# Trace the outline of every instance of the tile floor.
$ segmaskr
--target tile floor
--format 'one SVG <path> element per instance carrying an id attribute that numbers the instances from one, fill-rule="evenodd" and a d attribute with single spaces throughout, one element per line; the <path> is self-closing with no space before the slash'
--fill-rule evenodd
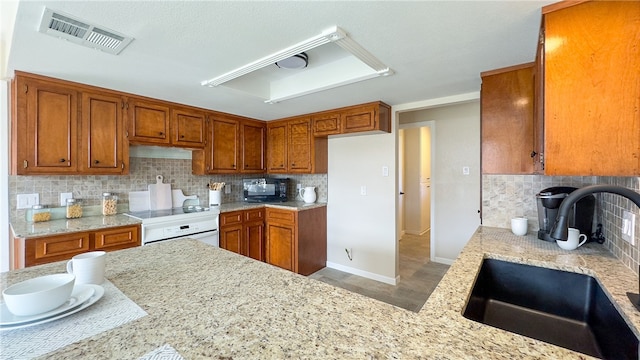
<path id="1" fill-rule="evenodd" d="M 308 277 L 367 296 L 417 313 L 422 307 L 448 269 L 449 265 L 429 262 L 429 234 L 423 236 L 405 235 L 400 241 L 400 264 L 399 268 L 400 282 L 395 286 L 387 284 L 330 268 L 324 268 Z"/>

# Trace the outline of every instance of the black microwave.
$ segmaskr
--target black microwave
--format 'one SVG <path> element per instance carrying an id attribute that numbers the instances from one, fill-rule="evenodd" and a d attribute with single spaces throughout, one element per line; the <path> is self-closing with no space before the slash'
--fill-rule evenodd
<path id="1" fill-rule="evenodd" d="M 288 200 L 287 193 L 289 186 L 289 178 L 258 178 L 254 179 L 243 179 L 244 202 L 284 202 Z"/>

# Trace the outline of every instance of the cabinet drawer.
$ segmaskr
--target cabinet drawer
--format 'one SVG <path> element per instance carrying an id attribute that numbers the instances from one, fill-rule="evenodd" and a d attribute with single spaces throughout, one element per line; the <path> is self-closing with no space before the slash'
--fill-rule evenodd
<path id="1" fill-rule="evenodd" d="M 220 215 L 220 226 L 223 227 L 228 225 L 241 224 L 243 220 L 243 212 L 241 211 L 236 211 L 232 212 L 222 213 Z"/>
<path id="2" fill-rule="evenodd" d="M 262 208 L 258 209 L 246 210 L 244 213 L 244 221 L 253 221 L 264 220 L 264 208 Z"/>
<path id="3" fill-rule="evenodd" d="M 113 250 L 122 248 L 126 248 L 139 245 L 140 241 L 138 227 L 134 226 L 135 227 L 117 228 L 94 232 L 94 248 L 97 250 L 102 250 L 107 249 Z"/>
<path id="4" fill-rule="evenodd" d="M 61 260 L 68 259 L 73 256 L 90 250 L 89 237 L 89 233 L 85 232 L 81 233 L 77 233 L 54 236 L 43 238 L 37 238 L 27 241 L 26 250 L 27 253 L 26 266 L 51 262 Z M 30 252 L 34 256 L 29 256 Z"/>
<path id="5" fill-rule="evenodd" d="M 266 211 L 266 215 L 267 221 L 285 223 L 291 224 L 295 223 L 296 213 L 295 211 L 283 210 L 279 209 L 267 208 Z"/>

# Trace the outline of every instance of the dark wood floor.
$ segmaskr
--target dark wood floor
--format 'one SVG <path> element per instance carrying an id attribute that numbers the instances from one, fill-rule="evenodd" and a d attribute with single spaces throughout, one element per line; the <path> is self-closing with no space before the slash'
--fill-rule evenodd
<path id="1" fill-rule="evenodd" d="M 400 262 L 399 270 L 400 282 L 395 286 L 329 268 L 324 268 L 308 277 L 339 287 L 415 312 L 419 311 L 448 269 L 449 265 L 429 262 L 429 234 L 424 236 L 406 235 L 400 240 Z"/>

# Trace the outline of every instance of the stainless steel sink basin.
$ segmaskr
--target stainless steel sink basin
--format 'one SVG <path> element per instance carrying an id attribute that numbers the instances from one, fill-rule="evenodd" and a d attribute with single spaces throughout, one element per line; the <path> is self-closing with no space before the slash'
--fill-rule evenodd
<path id="1" fill-rule="evenodd" d="M 596 357 L 607 359 L 638 359 L 639 340 L 614 306 L 595 278 L 587 275 L 490 259 L 484 259 L 463 314 L 466 318 L 502 329 Z"/>

